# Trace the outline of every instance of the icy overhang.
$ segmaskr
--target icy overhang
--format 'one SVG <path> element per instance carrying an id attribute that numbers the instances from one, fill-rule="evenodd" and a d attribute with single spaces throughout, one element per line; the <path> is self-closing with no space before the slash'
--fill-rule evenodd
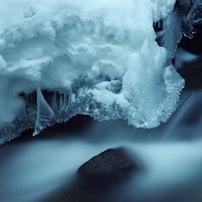
<path id="1" fill-rule="evenodd" d="M 121 118 L 127 120 L 129 124 L 138 127 L 151 128 L 156 127 L 162 122 L 166 122 L 176 108 L 179 94 L 183 87 L 184 81 L 175 70 L 171 63 L 171 58 L 174 57 L 175 50 L 182 34 L 181 25 L 184 20 L 185 12 L 175 8 L 175 0 L 104 0 L 99 2 L 92 0 L 69 0 L 65 1 L 61 0 L 41 1 L 28 0 L 22 1 L 9 0 L 1 3 L 2 11 L 0 15 L 0 77 L 1 81 L 0 90 L 0 127 L 1 131 L 0 138 L 1 143 L 18 136 L 20 132 L 28 128 L 35 128 L 35 135 L 47 126 L 67 120 L 77 114 L 87 114 L 99 120 L 105 120 Z"/>

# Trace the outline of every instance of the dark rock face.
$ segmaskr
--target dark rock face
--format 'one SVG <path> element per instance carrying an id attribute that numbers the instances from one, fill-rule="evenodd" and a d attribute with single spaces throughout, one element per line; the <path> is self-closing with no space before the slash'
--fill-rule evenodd
<path id="1" fill-rule="evenodd" d="M 114 198 L 114 194 L 115 194 L 114 190 L 119 189 L 124 186 L 125 183 L 132 178 L 134 179 L 137 173 L 141 172 L 143 167 L 138 158 L 133 154 L 132 154 L 127 150 L 123 148 L 119 148 L 115 149 L 109 149 L 95 156 L 81 166 L 78 170 L 78 178 L 79 180 L 75 189 L 81 193 L 85 193 L 88 197 L 90 202 L 95 202 L 93 201 L 101 202 L 110 201 L 115 202 Z"/>
<path id="2" fill-rule="evenodd" d="M 95 156 L 85 163 L 78 169 L 77 174 L 73 180 L 70 186 L 66 187 L 62 190 L 57 193 L 55 193 L 49 198 L 43 201 L 46 202 L 96 202 L 117 202 L 116 195 L 116 189 L 124 188 L 125 183 L 136 175 L 137 173 L 142 171 L 143 166 L 139 160 L 134 154 L 130 155 L 129 151 L 123 148 L 119 148 L 115 149 L 109 149 Z M 125 201 L 126 198 L 118 200 L 120 202 Z"/>
<path id="3" fill-rule="evenodd" d="M 132 159 L 126 151 L 122 148 L 117 148 L 119 149 L 109 149 L 92 158 L 81 166 L 78 171 L 80 175 L 81 174 L 87 176 L 96 176 L 111 175 L 115 174 L 120 173 L 126 170 L 138 170 L 139 168 L 139 163 Z"/>

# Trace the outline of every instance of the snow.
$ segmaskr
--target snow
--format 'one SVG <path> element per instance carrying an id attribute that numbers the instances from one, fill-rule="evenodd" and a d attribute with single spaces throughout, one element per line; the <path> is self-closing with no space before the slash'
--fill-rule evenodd
<path id="1" fill-rule="evenodd" d="M 136 127 L 152 128 L 167 120 L 175 109 L 180 92 L 184 85 L 184 81 L 175 70 L 171 63 L 171 59 L 181 35 L 180 28 L 174 39 L 172 33 L 167 33 L 165 39 L 165 47 L 159 46 L 155 40 L 157 36 L 153 27 L 153 23 L 164 19 L 165 25 L 169 25 L 171 19 L 175 19 L 177 15 L 173 11 L 175 0 L 104 0 L 100 1 L 88 0 L 59 0 L 41 1 L 27 0 L 9 0 L 5 1 L 0 0 L 1 7 L 0 20 L 0 77 L 1 81 L 0 92 L 0 113 L 1 143 L 12 138 L 26 128 L 35 127 L 35 135 L 48 125 L 67 120 L 77 114 L 88 114 L 99 120 L 106 120 L 120 118 L 126 119 L 128 123 Z M 44 97 L 43 90 L 53 92 L 48 99 Z M 35 91 L 37 100 L 32 95 Z M 179 26 L 178 21 L 173 26 Z M 18 96 L 21 92 L 25 96 Z"/>

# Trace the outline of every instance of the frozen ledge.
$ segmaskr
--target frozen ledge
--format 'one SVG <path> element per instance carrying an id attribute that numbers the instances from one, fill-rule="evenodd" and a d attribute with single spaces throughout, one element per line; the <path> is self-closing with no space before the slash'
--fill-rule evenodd
<path id="1" fill-rule="evenodd" d="M 97 4 L 92 0 L 86 0 L 85 5 L 82 0 L 74 1 L 53 0 L 47 4 L 43 1 L 36 3 L 35 1 L 25 0 L 23 4 L 14 0 L 9 0 L 1 5 L 4 11 L 0 15 L 0 99 L 0 144 L 19 135 L 24 130 L 28 128 L 34 128 L 34 135 L 38 134 L 42 129 L 58 122 L 66 121 L 77 114 L 91 115 L 95 120 L 126 119 L 129 125 L 136 127 L 151 128 L 156 127 L 162 122 L 166 122 L 176 108 L 180 93 L 184 85 L 184 81 L 176 71 L 171 62 L 183 31 L 180 27 L 185 26 L 187 20 L 192 24 L 195 17 L 191 14 L 196 11 L 198 0 L 186 9 L 175 6 L 175 0 L 159 1 L 147 0 L 137 1 L 133 0 L 101 1 Z M 184 29 L 189 32 L 190 26 Z"/>
<path id="2" fill-rule="evenodd" d="M 40 88 L 36 91 L 26 94 L 23 91 L 19 92 L 18 96 L 24 103 L 23 107 L 15 120 L 11 123 L 9 123 L 2 128 L 0 132 L 0 143 L 2 144 L 20 135 L 21 132 L 30 128 L 34 128 L 34 135 L 37 135 L 42 130 L 48 126 L 67 121 L 72 117 L 78 114 L 89 115 L 95 119 L 100 121 L 114 119 L 124 119 L 128 121 L 128 124 L 137 127 L 151 128 L 158 126 L 161 122 L 165 122 L 170 116 L 176 107 L 173 103 L 177 104 L 178 100 L 178 95 L 183 85 L 183 80 L 181 80 L 182 83 L 177 87 L 172 85 L 172 83 L 168 84 L 167 92 L 168 96 L 164 98 L 164 103 L 167 103 L 167 111 L 163 108 L 164 104 L 160 105 L 162 106 L 157 113 L 150 110 L 143 112 L 143 109 L 135 108 L 129 100 L 125 99 L 121 93 L 122 89 L 122 84 L 121 79 L 111 80 L 107 77 L 102 77 L 94 79 L 90 79 L 86 76 L 82 76 L 74 82 L 71 88 L 67 90 L 63 89 L 46 90 Z M 108 83 L 108 90 L 101 91 L 97 86 L 98 80 L 101 83 Z M 105 100 L 103 93 L 109 94 L 111 97 Z M 100 101 L 97 97 L 98 94 Z"/>

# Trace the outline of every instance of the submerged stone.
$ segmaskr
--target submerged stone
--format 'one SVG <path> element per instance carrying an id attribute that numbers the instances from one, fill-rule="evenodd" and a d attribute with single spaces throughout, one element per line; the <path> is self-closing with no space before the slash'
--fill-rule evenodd
<path id="1" fill-rule="evenodd" d="M 142 166 L 141 162 L 135 155 L 130 153 L 127 149 L 123 148 L 116 148 L 114 149 L 108 149 L 93 157 L 88 161 L 81 166 L 77 171 L 77 175 L 73 178 L 70 186 L 64 187 L 56 192 L 42 202 L 61 202 L 65 201 L 72 202 L 95 202 L 114 201 L 114 189 L 121 187 L 130 179 L 134 177 L 138 173 L 136 172 L 142 171 L 143 166 Z"/>
<path id="2" fill-rule="evenodd" d="M 78 170 L 78 173 L 82 175 L 89 176 L 97 176 L 110 175 L 120 173 L 118 174 L 125 172 L 123 171 L 135 170 L 139 170 L 140 166 L 139 161 L 134 160 L 128 153 L 125 149 L 121 148 L 117 148 L 119 149 L 109 149 L 92 158 L 81 166 Z"/>

